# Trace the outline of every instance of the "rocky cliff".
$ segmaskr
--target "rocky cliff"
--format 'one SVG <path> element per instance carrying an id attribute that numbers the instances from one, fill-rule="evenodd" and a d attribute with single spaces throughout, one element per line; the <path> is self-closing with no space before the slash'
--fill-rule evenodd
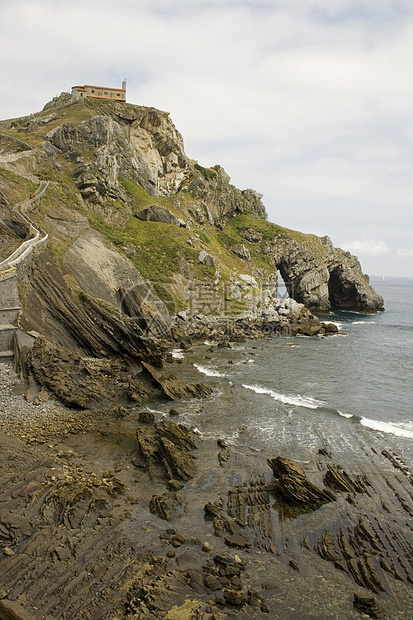
<path id="1" fill-rule="evenodd" d="M 26 210 L 27 219 L 48 236 L 48 247 L 37 252 L 18 269 L 22 308 L 19 325 L 27 332 L 37 332 L 75 353 L 98 357 L 116 356 L 158 365 L 168 343 L 216 332 L 223 337 L 229 324 L 199 316 L 241 317 L 241 325 L 268 322 L 280 331 L 293 323 L 304 333 L 318 333 L 322 328 L 315 314 L 327 314 L 330 308 L 370 313 L 383 309 L 383 300 L 371 289 L 356 257 L 334 247 L 328 237 L 321 238 L 292 231 L 269 222 L 259 193 L 235 188 L 222 167 L 205 168 L 186 157 L 182 138 L 167 113 L 151 108 L 110 101 L 74 101 L 65 93 L 35 115 L 0 122 L 0 225 L 2 233 L 0 262 L 31 234 L 16 216 L 15 205 L 33 195 Z M 283 276 L 291 298 L 286 306 L 277 301 L 278 272 Z M 50 182 L 40 198 L 36 198 L 36 189 L 46 180 Z"/>

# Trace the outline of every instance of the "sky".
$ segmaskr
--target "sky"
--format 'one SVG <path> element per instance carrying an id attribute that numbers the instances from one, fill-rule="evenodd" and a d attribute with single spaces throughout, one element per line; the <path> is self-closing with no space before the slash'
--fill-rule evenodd
<path id="1" fill-rule="evenodd" d="M 223 165 L 235 187 L 260 191 L 270 221 L 295 230 L 330 236 L 334 244 L 358 256 L 365 272 L 372 275 L 413 276 L 413 1 L 405 0 L 139 0 L 0 0 L 0 120 L 39 112 L 50 99 L 75 85 L 90 84 L 117 87 L 126 76 L 128 102 L 168 110 L 177 129 L 183 136 L 186 154 L 203 166 Z"/>

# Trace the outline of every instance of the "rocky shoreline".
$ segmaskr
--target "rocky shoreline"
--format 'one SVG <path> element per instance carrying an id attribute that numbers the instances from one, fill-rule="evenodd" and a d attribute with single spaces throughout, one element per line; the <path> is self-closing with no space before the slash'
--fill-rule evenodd
<path id="1" fill-rule="evenodd" d="M 171 350 L 190 351 L 207 340 L 223 352 L 231 343 L 268 336 L 327 336 L 337 334 L 337 326 L 318 320 L 333 307 L 345 311 L 373 313 L 383 310 L 383 298 L 373 290 L 357 258 L 334 246 L 329 238 L 293 231 L 268 221 L 261 195 L 250 189 L 238 190 L 220 165 L 206 169 L 185 155 L 183 139 L 168 116 L 157 109 L 110 101 L 76 100 L 63 93 L 35 116 L 1 122 L 0 226 L 5 240 L 1 258 L 0 298 L 1 360 L 14 359 L 15 376 L 9 364 L 0 365 L 0 620 L 184 619 L 221 620 L 228 618 L 357 618 L 360 614 L 404 620 L 406 609 L 412 608 L 411 475 L 408 466 L 375 435 L 353 430 L 350 440 L 364 458 L 342 461 L 321 431 L 317 448 L 303 463 L 303 446 L 295 442 L 287 455 L 284 442 L 276 443 L 267 454 L 240 443 L 207 438 L 180 423 L 191 406 L 204 412 L 223 386 L 187 381 Z M 278 300 L 279 273 L 290 297 Z M 228 392 L 231 407 L 238 405 Z"/>
<path id="2" fill-rule="evenodd" d="M 26 399 L 35 402 L 45 402 L 51 394 L 66 405 L 84 408 L 107 407 L 122 403 L 134 403 L 143 404 L 154 398 L 164 397 L 173 400 L 184 398 L 208 396 L 208 389 L 202 384 L 189 385 L 183 383 L 175 376 L 170 376 L 165 370 L 165 364 L 172 361 L 171 350 L 175 347 L 187 349 L 208 339 L 222 347 L 228 347 L 229 343 L 262 338 L 266 336 L 294 336 L 298 334 L 310 336 L 326 336 L 338 334 L 336 324 L 322 322 L 303 305 L 290 298 L 272 300 L 265 308 L 253 309 L 236 317 L 224 316 L 206 316 L 199 313 L 191 314 L 183 311 L 167 320 L 155 307 L 145 308 L 139 307 L 124 295 L 124 303 L 127 298 L 129 315 L 119 312 L 115 318 L 102 302 L 98 319 L 95 315 L 92 329 L 87 333 L 88 347 L 95 355 L 90 356 L 62 347 L 56 340 L 45 337 L 35 332 L 26 333 L 18 329 L 15 339 L 15 366 L 19 374 L 28 384 Z"/>
<path id="3" fill-rule="evenodd" d="M 1 474 L 0 531 L 2 554 L 0 561 L 0 619 L 151 618 L 221 620 L 228 618 L 330 618 L 343 619 L 365 617 L 407 620 L 413 604 L 412 493 L 413 475 L 406 463 L 386 445 L 382 437 L 366 431 L 353 438 L 366 458 L 357 464 L 338 462 L 332 447 L 321 441 L 318 452 L 303 466 L 299 455 L 253 453 L 246 447 L 200 437 L 198 433 L 179 424 L 179 413 L 185 409 L 185 399 L 172 407 L 164 400 L 152 409 L 134 404 L 103 409 L 67 408 L 52 399 L 36 404 L 25 401 L 19 380 L 8 364 L 0 365 L 3 389 L 0 410 Z"/>

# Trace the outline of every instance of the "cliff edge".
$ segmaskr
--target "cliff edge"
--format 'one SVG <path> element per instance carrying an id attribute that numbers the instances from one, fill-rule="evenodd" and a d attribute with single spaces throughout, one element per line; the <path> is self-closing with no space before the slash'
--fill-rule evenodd
<path id="1" fill-rule="evenodd" d="M 30 259 L 17 267 L 21 306 L 19 325 L 26 332 L 40 334 L 78 355 L 101 357 L 114 355 L 158 365 L 169 342 L 195 335 L 193 321 L 188 331 L 181 329 L 193 317 L 201 334 L 200 316 L 250 318 L 249 324 L 262 320 L 281 326 L 295 321 L 305 333 L 320 333 L 320 324 L 315 315 L 328 314 L 330 308 L 367 313 L 383 310 L 383 300 L 370 286 L 356 257 L 332 245 L 330 239 L 286 229 L 268 221 L 261 195 L 252 189 L 238 190 L 220 165 L 207 169 L 186 156 L 182 137 L 167 114 L 153 108 L 102 100 L 76 101 L 65 92 L 37 114 L 0 122 L 0 225 L 3 232 L 0 250 L 0 263 L 37 230 L 49 243 L 33 252 Z M 291 300 L 277 301 L 278 273 L 282 274 Z M 25 218 L 16 215 L 16 205 L 25 203 Z M 226 331 L 213 322 L 221 336 Z M 47 191 L 37 192 L 48 181 Z"/>

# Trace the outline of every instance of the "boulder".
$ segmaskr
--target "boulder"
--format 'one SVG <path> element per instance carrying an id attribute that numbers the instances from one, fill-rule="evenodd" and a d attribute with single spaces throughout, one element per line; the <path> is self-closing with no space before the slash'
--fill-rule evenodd
<path id="1" fill-rule="evenodd" d="M 257 243 L 261 242 L 263 237 L 262 233 L 259 232 L 251 228 L 248 229 L 240 233 L 243 238 L 247 241 L 251 243 Z"/>
<path id="2" fill-rule="evenodd" d="M 249 251 L 244 244 L 238 244 L 231 247 L 231 251 L 239 257 L 248 262 L 252 261 L 251 260 L 251 255 Z"/>
<path id="3" fill-rule="evenodd" d="M 367 492 L 365 483 L 358 476 L 354 479 L 344 470 L 338 466 L 327 464 L 327 471 L 324 477 L 324 484 L 333 490 L 351 493 L 363 493 Z"/>
<path id="4" fill-rule="evenodd" d="M 177 478 L 186 481 L 193 477 L 196 473 L 197 469 L 191 453 L 187 450 L 183 450 L 180 445 L 164 437 L 161 437 L 159 441 L 159 453 L 168 478 Z"/>
<path id="5" fill-rule="evenodd" d="M 173 375 L 168 377 L 164 376 L 148 363 L 142 361 L 142 365 L 150 376 L 154 384 L 161 389 L 163 396 L 171 400 L 176 400 L 188 398 L 205 397 L 209 396 L 212 393 L 212 389 L 208 386 L 202 383 L 187 384 Z"/>
<path id="6" fill-rule="evenodd" d="M 181 506 L 181 503 L 177 497 L 175 493 L 165 493 L 162 495 L 155 495 L 151 498 L 150 503 L 150 512 L 156 515 L 161 519 L 165 520 L 169 522 L 173 521 L 177 515 Z"/>
<path id="7" fill-rule="evenodd" d="M 35 620 L 35 615 L 34 615 L 19 603 L 17 601 L 13 601 L 6 599 L 2 599 L 0 602 L 0 618 L 3 620 Z"/>
<path id="8" fill-rule="evenodd" d="M 160 223 L 172 224 L 179 227 L 181 224 L 179 220 L 167 209 L 159 205 L 154 204 L 136 213 L 135 212 L 135 217 L 143 221 L 162 222 Z"/>
<path id="9" fill-rule="evenodd" d="M 385 610 L 376 602 L 375 597 L 369 594 L 361 593 L 354 593 L 354 606 L 360 613 L 368 616 L 375 619 L 380 619 L 386 616 Z"/>
<path id="10" fill-rule="evenodd" d="M 326 489 L 321 489 L 314 484 L 307 480 L 306 475 L 302 467 L 283 457 L 268 458 L 267 461 L 273 472 L 274 476 L 274 491 L 290 506 L 304 511 L 309 509 L 313 510 L 319 507 L 323 504 L 335 500 L 335 495 Z"/>
<path id="11" fill-rule="evenodd" d="M 205 251 L 201 250 L 198 257 L 199 262 L 209 267 L 215 267 L 215 261 L 213 257 Z"/>
<path id="12" fill-rule="evenodd" d="M 198 439 L 193 430 L 166 420 L 155 424 L 153 428 L 139 427 L 136 434 L 140 452 L 152 477 L 156 477 L 156 468 L 161 465 L 167 480 L 186 481 L 193 477 L 197 471 L 192 452 L 198 447 Z"/>

